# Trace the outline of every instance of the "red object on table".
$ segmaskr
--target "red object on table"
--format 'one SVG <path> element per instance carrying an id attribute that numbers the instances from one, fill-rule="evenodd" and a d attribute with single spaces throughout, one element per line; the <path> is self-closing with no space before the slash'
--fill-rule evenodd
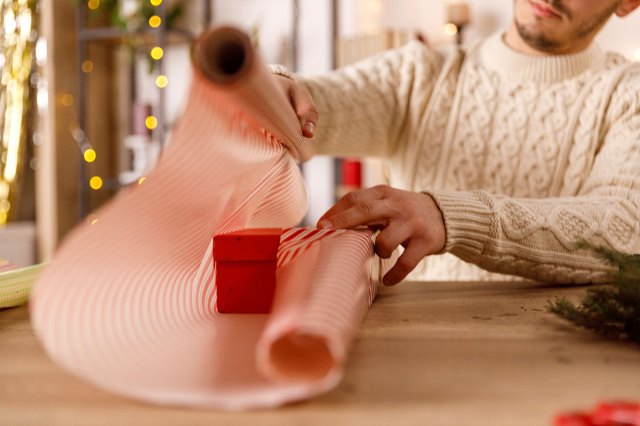
<path id="1" fill-rule="evenodd" d="M 640 404 L 632 402 L 619 401 L 617 402 L 604 402 L 597 405 L 591 416 L 591 420 L 594 425 L 598 425 L 634 426 L 640 426 Z"/>
<path id="2" fill-rule="evenodd" d="M 221 313 L 270 313 L 276 286 L 276 271 L 277 255 L 282 229 L 276 228 L 266 229 L 248 229 L 214 236 L 213 254 L 216 271 L 217 300 L 216 305 L 217 311 Z"/>
<path id="3" fill-rule="evenodd" d="M 570 413 L 566 414 L 561 414 L 555 417 L 554 422 L 554 426 L 594 426 L 591 421 L 591 417 L 589 414 L 581 413 Z"/>
<path id="4" fill-rule="evenodd" d="M 573 413 L 564 413 L 555 417 L 554 422 L 554 426 L 640 426 L 640 403 L 619 401 L 617 402 L 604 402 L 597 405 L 591 412 Z"/>

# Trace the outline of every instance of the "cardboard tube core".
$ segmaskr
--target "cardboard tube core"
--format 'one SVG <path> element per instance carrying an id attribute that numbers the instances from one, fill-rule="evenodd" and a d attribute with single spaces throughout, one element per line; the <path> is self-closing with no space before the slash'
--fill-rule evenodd
<path id="1" fill-rule="evenodd" d="M 223 85 L 232 83 L 242 78 L 250 69 L 253 62 L 253 48 L 247 36 L 239 31 L 226 27 L 220 28 L 205 34 L 199 42 L 197 62 L 201 71 L 214 83 Z"/>
<path id="2" fill-rule="evenodd" d="M 294 381 L 301 380 L 321 380 L 329 374 L 335 363 L 326 341 L 323 337 L 306 334 L 291 333 L 281 337 L 273 343 L 270 349 L 270 358 L 273 371 L 281 379 Z"/>

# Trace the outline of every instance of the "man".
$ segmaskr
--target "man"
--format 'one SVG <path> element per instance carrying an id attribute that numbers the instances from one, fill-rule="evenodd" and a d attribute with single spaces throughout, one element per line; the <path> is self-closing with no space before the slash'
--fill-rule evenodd
<path id="1" fill-rule="evenodd" d="M 382 229 L 376 240 L 376 253 L 387 258 L 400 244 L 406 249 L 384 280 L 387 285 L 398 283 L 424 259 L 418 272 L 421 279 L 497 279 L 489 271 L 546 281 L 583 283 L 605 281 L 607 267 L 588 250 L 575 245 L 580 240 L 628 253 L 640 251 L 640 67 L 615 54 L 603 53 L 592 40 L 614 13 L 622 18 L 638 8 L 640 0 L 514 0 L 514 21 L 505 34 L 497 34 L 468 51 L 443 55 L 416 42 L 319 78 L 296 80 L 283 69 L 273 69 L 289 93 L 306 137 L 313 137 L 318 153 L 342 156 L 376 156 L 390 159 L 392 186 L 381 186 L 347 194 L 319 220 L 318 227 L 348 228 L 365 225 Z"/>

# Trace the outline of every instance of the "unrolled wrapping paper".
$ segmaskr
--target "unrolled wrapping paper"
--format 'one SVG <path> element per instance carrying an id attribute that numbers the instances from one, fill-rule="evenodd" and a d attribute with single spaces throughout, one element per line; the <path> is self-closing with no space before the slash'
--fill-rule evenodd
<path id="1" fill-rule="evenodd" d="M 306 193 L 296 161 L 308 158 L 312 151 L 311 142 L 302 137 L 299 123 L 286 96 L 252 50 L 247 37 L 234 29 L 222 28 L 204 35 L 194 49 L 194 80 L 186 108 L 160 163 L 141 185 L 125 191 L 97 213 L 97 223 L 81 225 L 65 240 L 52 263 L 45 268 L 34 290 L 30 307 L 35 330 L 46 351 L 56 362 L 74 374 L 108 390 L 153 403 L 234 409 L 274 406 L 324 393 L 339 383 L 349 343 L 375 295 L 380 276 L 384 269 L 374 254 L 370 231 L 320 230 L 295 227 L 306 211 Z M 216 314 L 215 272 L 212 256 L 212 235 L 241 229 L 284 227 L 278 254 L 277 288 L 271 315 Z"/>

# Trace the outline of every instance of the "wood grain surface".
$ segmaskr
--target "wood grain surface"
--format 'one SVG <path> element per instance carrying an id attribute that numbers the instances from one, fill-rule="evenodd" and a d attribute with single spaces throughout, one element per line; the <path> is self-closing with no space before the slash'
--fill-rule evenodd
<path id="1" fill-rule="evenodd" d="M 621 399 L 640 401 L 640 347 L 605 341 L 569 326 L 546 311 L 547 303 L 559 295 L 576 300 L 586 287 L 563 287 L 531 283 L 408 283 L 384 290 L 372 307 L 360 329 L 351 351 L 344 381 L 333 391 L 313 400 L 277 409 L 238 413 L 150 406 L 109 394 L 66 373 L 49 360 L 34 336 L 26 307 L 0 311 L 0 425 L 356 425 L 549 425 L 557 412 L 588 409 L 601 400 Z"/>

